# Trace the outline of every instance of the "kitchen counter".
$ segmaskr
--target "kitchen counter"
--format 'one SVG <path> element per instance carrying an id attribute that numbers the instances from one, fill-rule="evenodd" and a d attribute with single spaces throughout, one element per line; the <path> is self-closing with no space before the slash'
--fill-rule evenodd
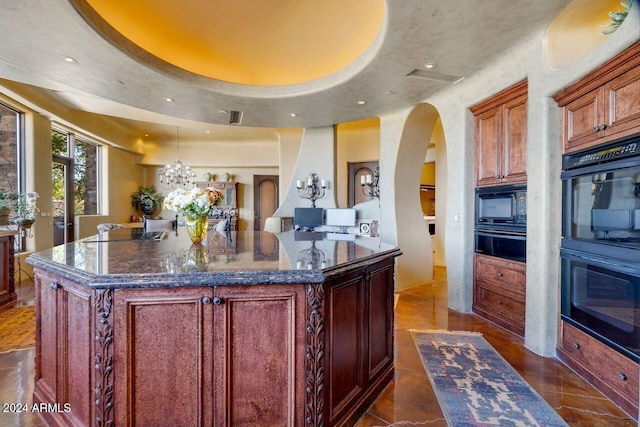
<path id="1" fill-rule="evenodd" d="M 352 241 L 330 240 L 322 233 L 285 232 L 277 234 L 258 232 L 208 233 L 203 245 L 192 245 L 183 228 L 160 235 L 144 235 L 140 229 L 118 229 L 33 254 L 26 260 L 36 268 L 36 379 L 34 402 L 69 403 L 71 410 L 40 414 L 50 425 L 252 425 L 326 426 L 354 424 L 393 377 L 393 314 L 394 260 L 401 250 L 368 237 L 358 236 Z"/>

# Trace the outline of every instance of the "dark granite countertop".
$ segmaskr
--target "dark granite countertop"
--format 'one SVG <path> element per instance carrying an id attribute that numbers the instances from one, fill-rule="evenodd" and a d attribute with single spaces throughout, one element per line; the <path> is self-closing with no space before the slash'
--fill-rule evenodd
<path id="1" fill-rule="evenodd" d="M 401 254 L 399 249 L 373 238 L 361 236 L 349 236 L 353 241 L 337 240 L 348 236 L 323 233 L 309 233 L 290 231 L 276 234 L 250 231 L 225 233 L 210 231 L 202 244 L 192 245 L 184 228 L 179 227 L 177 231 L 168 231 L 158 240 L 154 240 L 152 235 L 144 235 L 141 229 L 117 229 L 74 242 L 31 254 L 25 261 L 35 267 L 86 286 L 98 288 L 120 288 L 252 284 L 318 283 L 357 267 Z"/>

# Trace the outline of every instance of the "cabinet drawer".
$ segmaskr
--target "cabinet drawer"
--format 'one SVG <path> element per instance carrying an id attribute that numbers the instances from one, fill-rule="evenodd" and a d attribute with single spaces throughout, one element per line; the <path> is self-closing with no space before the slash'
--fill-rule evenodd
<path id="1" fill-rule="evenodd" d="M 480 255 L 476 255 L 476 278 L 482 280 L 489 280 L 504 284 L 514 291 L 523 292 L 526 284 L 525 273 L 525 264 L 517 262 L 505 260 L 498 258 Z"/>
<path id="2" fill-rule="evenodd" d="M 640 369 L 638 364 L 585 333 L 563 321 L 562 332 L 562 349 L 573 360 L 589 370 L 591 374 L 628 399 L 633 402 L 638 402 L 639 392 L 638 393 Z"/>
<path id="3" fill-rule="evenodd" d="M 525 311 L 525 301 L 518 295 L 513 293 L 503 292 L 499 289 L 486 282 L 478 281 L 476 285 L 475 300 L 475 304 L 479 307 L 492 312 L 501 317 L 508 318 L 514 321 L 520 326 L 524 327 Z"/>

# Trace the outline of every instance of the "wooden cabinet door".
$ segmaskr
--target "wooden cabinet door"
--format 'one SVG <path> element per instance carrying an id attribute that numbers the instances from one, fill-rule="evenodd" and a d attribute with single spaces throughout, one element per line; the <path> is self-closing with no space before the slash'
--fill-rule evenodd
<path id="1" fill-rule="evenodd" d="M 93 341 L 92 322 L 92 294 L 89 289 L 42 273 L 37 273 L 35 281 L 37 311 L 36 326 L 36 380 L 34 402 L 56 402 L 69 404 L 73 411 L 44 412 L 43 416 L 48 423 L 56 425 L 92 425 L 92 400 L 91 384 L 93 361 L 91 355 L 91 345 Z"/>
<path id="2" fill-rule="evenodd" d="M 599 128 L 604 122 L 605 112 L 604 92 L 601 87 L 582 96 L 571 102 L 564 107 L 564 144 L 565 152 L 587 147 L 603 136 L 603 131 Z"/>
<path id="3" fill-rule="evenodd" d="M 604 132 L 608 139 L 612 139 L 637 132 L 640 127 L 640 66 L 605 84 L 604 91 L 608 108 Z"/>
<path id="4" fill-rule="evenodd" d="M 362 393 L 366 388 L 368 378 L 365 376 L 363 360 L 366 354 L 363 346 L 365 337 L 365 287 L 364 273 L 362 270 L 337 279 L 328 289 L 326 298 L 327 316 L 327 323 L 326 348 L 330 348 L 326 361 L 326 373 L 327 387 L 332 391 L 325 402 L 328 407 L 329 425 L 333 425 L 344 416 L 346 412 L 362 397 Z"/>
<path id="5" fill-rule="evenodd" d="M 215 325 L 214 336 L 215 355 L 213 360 L 215 384 L 214 401 L 214 426 L 250 427 L 257 426 L 304 426 L 305 400 L 305 311 L 306 303 L 304 286 L 253 285 L 249 286 L 216 286 L 214 293 L 214 321 Z"/>
<path id="6" fill-rule="evenodd" d="M 507 102 L 503 108 L 503 141 L 501 157 L 502 164 L 500 169 L 501 182 L 505 184 L 518 183 L 526 183 L 527 179 L 526 168 L 527 122 L 527 95 L 525 94 Z"/>
<path id="7" fill-rule="evenodd" d="M 212 289 L 208 287 L 180 287 L 163 289 L 119 289 L 114 292 L 114 350 L 115 425 L 128 426 L 139 425 L 158 426 L 162 425 L 181 426 L 209 426 L 213 424 L 212 391 L 213 341 L 213 316 Z"/>
<path id="8" fill-rule="evenodd" d="M 475 121 L 476 181 L 476 186 L 480 186 L 495 185 L 500 183 L 500 152 L 502 109 L 499 107 L 476 116 Z"/>
<path id="9" fill-rule="evenodd" d="M 35 281 L 35 288 L 36 310 L 38 314 L 36 318 L 36 367 L 34 401 L 39 402 L 62 402 L 58 397 L 58 361 L 59 357 L 58 346 L 58 330 L 57 326 L 58 310 L 58 295 L 57 291 L 58 285 L 57 279 L 43 274 L 36 274 Z"/>

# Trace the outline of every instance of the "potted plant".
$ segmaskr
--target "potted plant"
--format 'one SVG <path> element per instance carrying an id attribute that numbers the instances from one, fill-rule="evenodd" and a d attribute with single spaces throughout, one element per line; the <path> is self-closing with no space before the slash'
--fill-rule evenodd
<path id="1" fill-rule="evenodd" d="M 161 193 L 158 193 L 153 185 L 149 187 L 140 186 L 138 191 L 132 194 L 132 205 L 136 210 L 140 211 L 146 216 L 152 215 L 158 207 L 160 207 L 164 197 Z"/>
<path id="2" fill-rule="evenodd" d="M 11 196 L 7 193 L 6 193 L 4 189 L 0 189 L 0 225 L 7 225 L 9 221 L 9 214 L 11 209 L 10 204 Z"/>
<path id="3" fill-rule="evenodd" d="M 11 219 L 11 222 L 23 228 L 30 228 L 36 219 L 36 216 L 39 211 L 36 204 L 39 194 L 35 192 L 31 192 L 27 193 L 20 193 L 14 198 L 16 199 L 14 209 L 15 217 Z"/>

